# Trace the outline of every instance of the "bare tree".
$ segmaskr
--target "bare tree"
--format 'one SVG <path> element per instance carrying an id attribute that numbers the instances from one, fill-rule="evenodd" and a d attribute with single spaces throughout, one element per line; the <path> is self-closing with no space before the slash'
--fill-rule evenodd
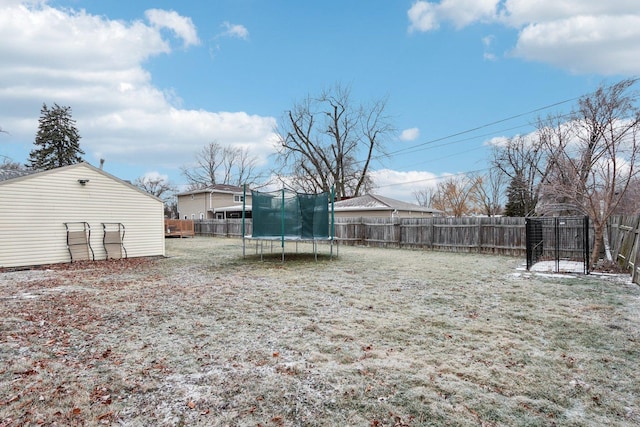
<path id="1" fill-rule="evenodd" d="M 176 190 L 175 186 L 173 186 L 167 178 L 158 174 L 149 174 L 138 178 L 133 182 L 136 186 L 148 193 L 163 200 L 169 196 L 170 197 Z"/>
<path id="2" fill-rule="evenodd" d="M 476 184 L 476 178 L 463 175 L 456 175 L 449 177 L 438 183 L 436 196 L 433 201 L 433 207 L 455 217 L 461 217 L 471 212 L 473 201 L 472 197 Z"/>
<path id="3" fill-rule="evenodd" d="M 10 158 L 6 156 L 0 154 L 0 158 L 2 158 L 2 161 L 0 163 L 0 169 L 7 170 L 18 170 L 16 171 L 26 170 L 26 167 L 19 163 L 14 161 Z"/>
<path id="4" fill-rule="evenodd" d="M 610 86 L 602 86 L 595 92 L 580 99 L 577 111 L 573 113 L 571 138 L 567 138 L 563 141 L 557 138 L 548 145 L 554 148 L 550 153 L 550 161 L 555 175 L 553 180 L 548 180 L 549 191 L 559 200 L 572 203 L 580 207 L 589 214 L 594 230 L 595 241 L 590 260 L 592 267 L 598 261 L 607 222 L 625 196 L 630 185 L 638 174 L 638 158 L 640 151 L 638 136 L 640 129 L 640 111 L 635 105 L 639 94 L 632 88 L 638 79 L 627 79 Z"/>
<path id="5" fill-rule="evenodd" d="M 248 149 L 239 147 L 224 147 L 214 140 L 196 154 L 196 161 L 194 165 L 186 166 L 181 166 L 181 172 L 187 179 L 191 189 L 199 189 L 218 184 L 224 184 L 240 186 L 246 184 L 251 186 L 255 184 L 260 177 L 256 174 L 257 158 L 251 155 Z"/>
<path id="6" fill-rule="evenodd" d="M 383 155 L 385 141 L 394 131 L 385 112 L 386 100 L 377 100 L 368 105 L 355 106 L 350 97 L 350 89 L 337 85 L 331 90 L 325 91 L 317 98 L 307 97 L 304 101 L 297 103 L 288 113 L 277 131 L 279 138 L 279 147 L 277 158 L 279 169 L 274 172 L 283 180 L 296 189 L 308 192 L 328 191 L 334 186 L 338 200 L 347 196 L 358 196 L 368 191 L 372 185 L 370 174 L 371 162 L 375 156 Z"/>
<path id="7" fill-rule="evenodd" d="M 160 199 L 164 202 L 164 206 L 165 216 L 170 218 L 177 217 L 177 203 L 175 200 L 176 187 L 165 177 L 155 173 L 136 178 L 134 185 L 146 192 Z"/>
<path id="8" fill-rule="evenodd" d="M 627 215 L 640 215 L 640 177 L 635 177 L 629 184 L 626 192 L 622 196 L 619 204 L 614 214 Z"/>
<path id="9" fill-rule="evenodd" d="M 506 177 L 501 171 L 495 168 L 491 168 L 487 173 L 476 177 L 471 196 L 479 208 L 488 216 L 494 216 L 500 214 L 502 210 L 502 195 L 505 189 Z"/>
<path id="10" fill-rule="evenodd" d="M 421 189 L 417 190 L 412 193 L 416 200 L 418 205 L 426 207 L 433 207 L 433 202 L 437 195 L 437 188 L 433 186 L 425 187 Z"/>
<path id="11" fill-rule="evenodd" d="M 521 188 L 512 189 L 515 194 L 523 195 L 522 200 L 524 204 L 524 216 L 533 215 L 538 201 L 540 189 L 540 183 L 543 182 L 548 172 L 546 157 L 547 152 L 545 143 L 537 136 L 527 138 L 520 135 L 508 139 L 501 145 L 494 145 L 492 164 L 508 177 L 512 184 L 517 183 Z"/>

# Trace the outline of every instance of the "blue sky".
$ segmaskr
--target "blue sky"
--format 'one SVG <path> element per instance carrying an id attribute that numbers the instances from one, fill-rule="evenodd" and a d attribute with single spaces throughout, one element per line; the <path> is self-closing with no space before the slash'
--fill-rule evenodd
<path id="1" fill-rule="evenodd" d="M 145 175 L 162 175 L 178 186 L 186 183 L 179 168 L 193 162 L 195 154 L 211 141 L 248 148 L 266 170 L 273 161 L 274 126 L 295 102 L 337 84 L 350 85 L 354 101 L 365 102 L 388 97 L 387 111 L 399 133 L 387 143 L 387 151 L 398 153 L 373 165 L 378 194 L 412 202 L 412 192 L 434 184 L 441 176 L 487 169 L 491 140 L 530 132 L 537 116 L 571 109 L 577 97 L 591 92 L 601 84 L 640 74 L 640 3 L 632 0 L 472 0 L 412 1 L 393 0 L 300 2 L 252 0 L 172 1 L 0 0 L 0 127 L 9 133 L 0 135 L 0 155 L 24 163 L 32 147 L 42 103 L 71 106 L 88 162 L 96 165 L 105 157 L 105 170 L 129 181 Z"/>

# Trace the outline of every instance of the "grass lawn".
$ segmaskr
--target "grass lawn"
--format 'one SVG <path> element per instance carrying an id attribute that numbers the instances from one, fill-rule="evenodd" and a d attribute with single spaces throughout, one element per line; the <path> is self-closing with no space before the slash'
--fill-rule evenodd
<path id="1" fill-rule="evenodd" d="M 281 264 L 279 252 L 261 259 L 250 246 L 244 259 L 240 239 L 200 238 L 167 240 L 167 258 L 73 263 L 25 271 L 0 271 L 0 426 L 49 425 L 208 426 L 640 426 L 640 288 L 626 276 L 580 276 L 532 274 L 518 269 L 525 260 L 496 256 L 340 246 L 339 257 L 329 260 L 327 246 L 322 246 L 316 263 L 310 248 L 302 245 Z"/>

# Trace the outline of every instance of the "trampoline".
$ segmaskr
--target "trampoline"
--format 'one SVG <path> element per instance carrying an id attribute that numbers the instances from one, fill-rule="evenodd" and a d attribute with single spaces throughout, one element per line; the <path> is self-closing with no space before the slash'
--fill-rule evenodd
<path id="1" fill-rule="evenodd" d="M 270 244 L 272 251 L 275 243 L 280 243 L 283 263 L 285 259 L 285 242 L 296 242 L 296 253 L 298 247 L 297 242 L 305 242 L 312 243 L 314 257 L 317 262 L 318 243 L 328 243 L 330 247 L 330 259 L 333 255 L 335 221 L 334 216 L 333 191 L 314 194 L 299 193 L 286 189 L 269 192 L 251 191 L 252 223 L 252 231 L 250 235 L 245 234 L 245 212 L 246 208 L 243 202 L 242 226 L 243 244 L 243 256 L 246 256 L 246 241 L 256 241 L 256 253 L 260 249 L 261 260 L 263 259 L 264 243 Z M 246 186 L 244 191 L 246 196 Z"/>

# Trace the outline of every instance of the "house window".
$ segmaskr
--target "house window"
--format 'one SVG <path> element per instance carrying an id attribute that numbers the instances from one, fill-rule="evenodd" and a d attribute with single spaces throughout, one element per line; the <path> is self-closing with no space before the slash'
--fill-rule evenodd
<path id="1" fill-rule="evenodd" d="M 195 214 L 191 214 L 191 219 L 194 220 L 195 220 Z"/>
<path id="2" fill-rule="evenodd" d="M 220 212 L 218 213 L 216 213 L 216 219 L 220 220 L 223 219 L 224 219 L 224 213 Z"/>
<path id="3" fill-rule="evenodd" d="M 204 214 L 201 212 L 200 211 L 199 218 L 200 220 L 204 220 Z"/>
<path id="4" fill-rule="evenodd" d="M 234 202 L 239 203 L 244 201 L 244 196 L 242 195 L 234 195 Z"/>

